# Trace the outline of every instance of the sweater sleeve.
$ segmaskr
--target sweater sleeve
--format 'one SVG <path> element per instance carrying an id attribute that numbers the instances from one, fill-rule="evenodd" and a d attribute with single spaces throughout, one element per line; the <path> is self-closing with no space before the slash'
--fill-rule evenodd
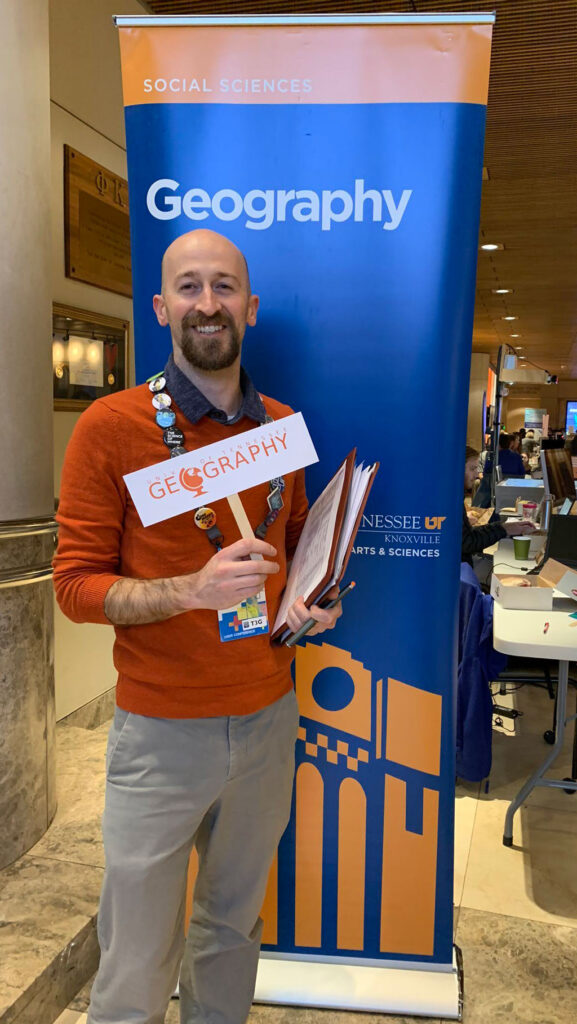
<path id="1" fill-rule="evenodd" d="M 488 547 L 507 536 L 507 531 L 501 523 L 490 523 L 486 525 L 472 527 L 469 522 L 465 508 L 463 508 L 462 541 L 462 555 L 469 557 L 474 554 L 478 554 Z"/>
<path id="2" fill-rule="evenodd" d="M 109 623 L 104 611 L 104 600 L 112 584 L 123 577 L 119 573 L 121 535 L 125 511 L 126 495 L 118 454 L 121 449 L 116 440 L 116 415 L 102 402 L 96 402 L 83 413 L 74 430 L 66 452 L 62 475 L 61 490 L 57 518 L 59 525 L 58 549 L 54 561 L 54 583 L 57 600 L 65 615 L 77 622 Z"/>

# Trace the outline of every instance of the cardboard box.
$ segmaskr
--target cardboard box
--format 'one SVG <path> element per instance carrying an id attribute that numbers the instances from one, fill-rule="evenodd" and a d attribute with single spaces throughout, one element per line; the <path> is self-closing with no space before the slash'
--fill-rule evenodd
<path id="1" fill-rule="evenodd" d="M 553 610 L 553 586 L 544 580 L 541 575 L 535 576 L 515 575 L 511 573 L 494 573 L 491 582 L 491 596 L 505 608 L 510 609 L 539 610 Z M 507 580 L 523 580 L 524 586 L 507 585 Z"/>
<path id="2" fill-rule="evenodd" d="M 565 565 L 553 559 L 549 559 L 543 567 L 542 572 L 551 583 L 556 590 L 571 598 L 577 602 L 577 571 L 570 569 Z"/>
<path id="3" fill-rule="evenodd" d="M 538 575 L 526 576 L 525 574 L 515 575 L 511 573 L 494 573 L 491 582 L 491 595 L 506 609 L 552 610 L 554 591 L 557 590 L 577 601 L 577 572 L 550 558 L 543 566 Z M 507 585 L 507 580 L 518 580 L 523 579 L 525 586 Z"/>

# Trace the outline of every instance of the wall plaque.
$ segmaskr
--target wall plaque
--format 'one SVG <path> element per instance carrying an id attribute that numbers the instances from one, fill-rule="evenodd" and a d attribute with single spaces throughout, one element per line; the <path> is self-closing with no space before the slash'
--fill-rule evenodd
<path id="1" fill-rule="evenodd" d="M 65 144 L 64 149 L 65 210 L 65 242 L 66 276 L 127 296 L 132 297 L 132 289 L 127 181 Z"/>

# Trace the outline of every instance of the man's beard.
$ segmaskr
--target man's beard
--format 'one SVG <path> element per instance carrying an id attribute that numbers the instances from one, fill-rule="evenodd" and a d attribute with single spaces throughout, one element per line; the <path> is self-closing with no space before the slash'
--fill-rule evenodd
<path id="1" fill-rule="evenodd" d="M 210 319 L 194 313 L 188 314 L 182 319 L 181 328 L 180 348 L 185 358 L 192 367 L 205 371 L 216 371 L 230 367 L 239 356 L 241 348 L 241 338 L 234 320 L 224 311 L 223 311 Z M 222 326 L 228 329 L 224 334 L 218 333 L 214 335 L 209 334 L 201 337 L 193 329 L 194 327 L 217 326 Z"/>

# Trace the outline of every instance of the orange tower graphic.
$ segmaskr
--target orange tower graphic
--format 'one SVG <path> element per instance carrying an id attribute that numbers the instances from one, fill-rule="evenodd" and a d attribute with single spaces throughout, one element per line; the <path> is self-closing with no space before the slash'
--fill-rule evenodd
<path id="1" fill-rule="evenodd" d="M 373 680 L 370 671 L 349 653 L 331 644 L 309 644 L 296 650 L 296 689 L 301 716 L 298 740 L 293 822 L 294 858 L 291 880 L 278 857 L 271 872 L 263 913 L 265 924 L 263 942 L 273 948 L 279 943 L 278 898 L 279 886 L 294 886 L 294 951 L 326 948 L 323 936 L 324 922 L 329 919 L 335 939 L 335 952 L 363 952 L 368 956 L 391 954 L 433 955 L 434 939 L 442 696 L 394 679 Z M 419 832 L 407 827 L 410 776 L 415 772 L 413 802 L 422 800 L 422 824 Z M 336 875 L 336 909 L 322 896 L 325 872 Z M 379 914 L 377 946 L 371 941 L 366 924 L 371 915 L 374 922 L 377 901 Z M 330 687 L 337 674 L 340 680 L 340 706 L 330 701 Z M 332 794 L 332 820 L 324 811 L 330 790 Z"/>

